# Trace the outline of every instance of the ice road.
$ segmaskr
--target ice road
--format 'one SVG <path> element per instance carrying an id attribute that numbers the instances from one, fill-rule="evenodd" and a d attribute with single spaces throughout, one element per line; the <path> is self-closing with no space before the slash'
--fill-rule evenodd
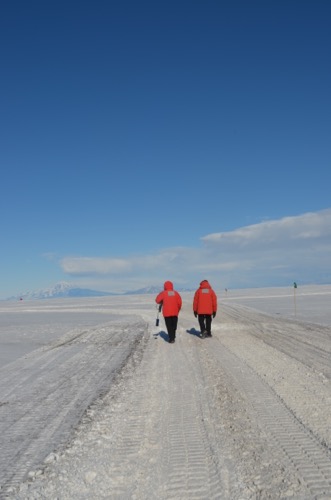
<path id="1" fill-rule="evenodd" d="M 330 288 L 322 287 L 318 291 L 308 288 L 298 296 L 294 312 L 293 297 L 280 290 L 238 293 L 228 293 L 219 297 L 219 312 L 213 323 L 213 338 L 202 340 L 199 336 L 198 324 L 192 313 L 192 295 L 185 292 L 175 345 L 168 345 L 164 322 L 155 328 L 156 307 L 152 295 L 88 299 L 72 299 L 0 304 L 0 340 L 2 352 L 0 374 L 0 498 L 27 499 L 48 498 L 71 499 L 163 499 L 331 498 L 331 353 Z M 309 321 L 310 306 L 314 321 Z"/>

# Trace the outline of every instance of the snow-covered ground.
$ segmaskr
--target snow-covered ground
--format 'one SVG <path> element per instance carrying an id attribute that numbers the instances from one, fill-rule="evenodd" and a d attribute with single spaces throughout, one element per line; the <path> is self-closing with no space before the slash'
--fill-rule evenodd
<path id="1" fill-rule="evenodd" d="M 234 301 L 248 307 L 274 315 L 280 315 L 288 318 L 327 325 L 331 325 L 331 285 L 305 285 L 297 288 L 291 287 L 259 288 L 255 289 L 222 291 L 218 296 L 229 301 Z"/>
<path id="2" fill-rule="evenodd" d="M 296 290 L 288 288 L 219 291 L 219 311 L 213 323 L 213 338 L 203 340 L 199 338 L 198 324 L 192 313 L 192 293 L 184 292 L 176 343 L 169 346 L 162 317 L 159 328 L 155 328 L 156 308 L 153 295 L 10 302 L 0 302 L 0 498 L 31 499 L 166 499 L 331 498 L 331 387 L 331 286 L 299 286 Z"/>
<path id="3" fill-rule="evenodd" d="M 16 302 L 6 301 L 0 301 L 0 343 L 1 347 L 0 358 L 0 367 L 39 347 L 46 346 L 71 330 L 87 329 L 104 322 L 124 319 L 121 315 L 114 312 L 109 303 L 100 298 L 94 299 L 59 299 L 32 301 L 20 301 Z M 123 312 L 123 309 L 118 311 Z"/>

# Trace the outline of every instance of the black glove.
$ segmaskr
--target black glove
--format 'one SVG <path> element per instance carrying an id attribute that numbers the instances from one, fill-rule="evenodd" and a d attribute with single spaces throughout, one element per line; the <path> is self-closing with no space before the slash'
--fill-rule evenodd
<path id="1" fill-rule="evenodd" d="M 213 316 L 214 319 L 216 315 L 216 312 L 213 312 L 212 316 Z"/>
<path id="2" fill-rule="evenodd" d="M 197 315 L 198 315 L 196 311 L 194 311 L 194 316 L 197 317 Z"/>

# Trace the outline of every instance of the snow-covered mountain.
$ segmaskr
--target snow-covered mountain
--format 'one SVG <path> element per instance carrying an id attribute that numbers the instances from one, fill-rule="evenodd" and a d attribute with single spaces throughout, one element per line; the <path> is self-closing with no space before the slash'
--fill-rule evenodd
<path id="1" fill-rule="evenodd" d="M 143 288 L 137 289 L 139 290 L 125 292 L 125 295 L 131 295 L 138 294 L 136 295 L 147 294 L 157 294 L 161 291 L 163 290 L 163 284 L 159 286 L 148 286 Z M 175 287 L 175 289 L 179 292 L 190 292 L 194 290 L 192 289 Z"/>
<path id="2" fill-rule="evenodd" d="M 163 288 L 164 287 L 159 286 L 155 286 L 151 285 L 153 286 L 149 286 L 135 290 L 125 292 L 125 295 L 133 295 L 138 294 L 136 295 L 145 294 L 156 294 L 160 292 Z"/>
<path id="3" fill-rule="evenodd" d="M 11 297 L 7 300 L 17 299 L 28 300 L 35 300 L 56 298 L 75 297 L 91 297 L 104 296 L 115 295 L 115 294 L 87 289 L 79 288 L 75 287 L 69 283 L 65 282 L 59 282 L 53 287 L 32 291 L 28 291 L 23 293 L 16 297 Z"/>
<path id="4" fill-rule="evenodd" d="M 120 295 L 128 295 L 157 294 L 163 290 L 163 285 L 157 286 L 153 285 L 138 289 L 121 293 L 116 293 L 99 291 L 75 287 L 71 284 L 66 282 L 59 282 L 53 287 L 31 291 L 27 291 L 16 296 L 9 297 L 7 300 L 35 300 L 74 297 L 96 297 Z M 192 289 L 176 288 L 178 292 L 192 291 Z"/>

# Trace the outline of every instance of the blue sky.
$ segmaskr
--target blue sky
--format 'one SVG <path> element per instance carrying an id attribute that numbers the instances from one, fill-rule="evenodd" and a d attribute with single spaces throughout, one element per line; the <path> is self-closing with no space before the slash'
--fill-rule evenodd
<path id="1" fill-rule="evenodd" d="M 1 5 L 0 28 L 1 53 L 0 134 L 1 196 L 0 299 L 30 289 L 48 287 L 63 279 L 79 286 L 109 291 L 125 291 L 172 279 L 177 287 L 193 287 L 207 277 L 216 289 L 284 285 L 296 281 L 304 283 L 331 283 L 331 242 L 330 197 L 331 174 L 331 4 L 328 0 L 226 1 L 99 1 L 14 1 Z"/>

